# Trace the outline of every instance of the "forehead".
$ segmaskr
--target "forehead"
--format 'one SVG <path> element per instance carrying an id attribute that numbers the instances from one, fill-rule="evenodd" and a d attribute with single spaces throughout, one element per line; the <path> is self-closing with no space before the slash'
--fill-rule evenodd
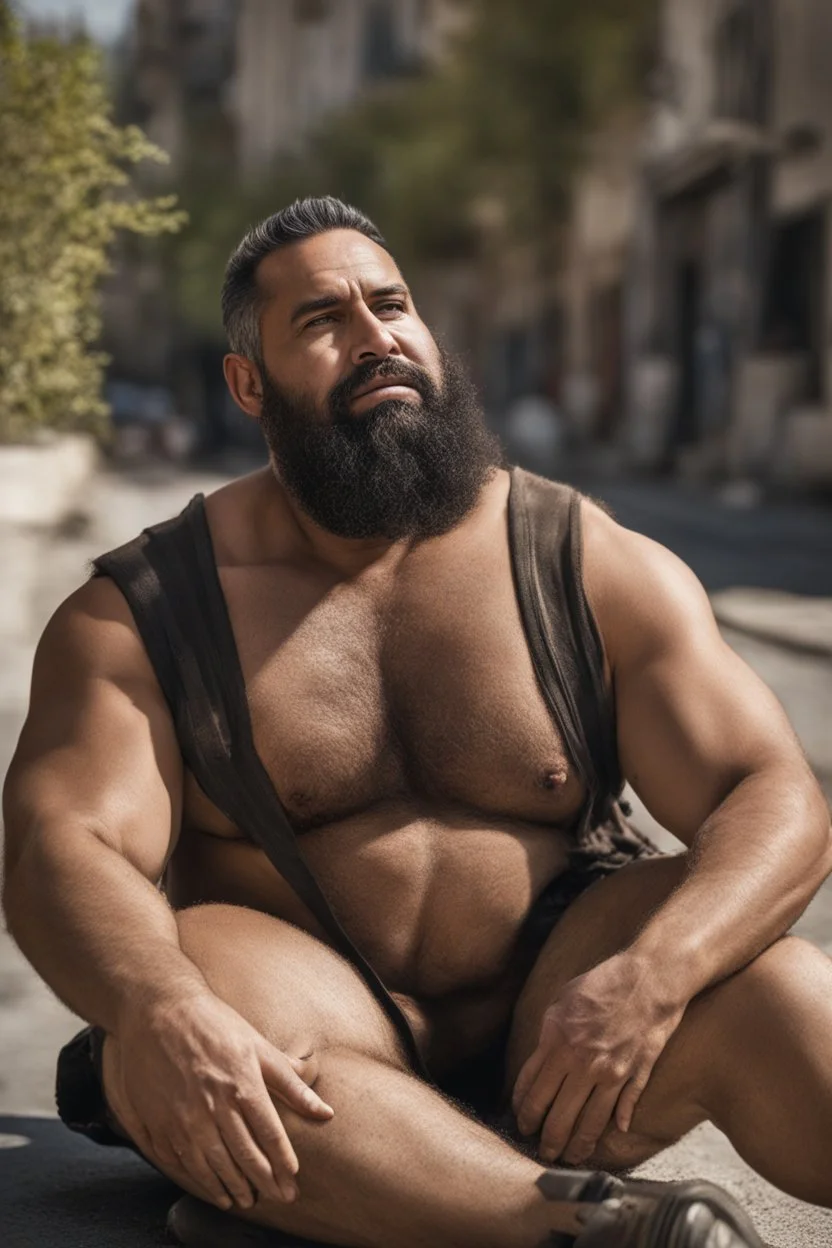
<path id="1" fill-rule="evenodd" d="M 333 230 L 306 240 L 286 246 L 266 257 L 257 270 L 258 285 L 268 301 L 273 313 L 294 308 L 299 300 L 329 294 L 347 296 L 353 283 L 357 282 L 363 290 L 402 281 L 398 266 L 387 251 L 362 234 L 352 230 Z"/>

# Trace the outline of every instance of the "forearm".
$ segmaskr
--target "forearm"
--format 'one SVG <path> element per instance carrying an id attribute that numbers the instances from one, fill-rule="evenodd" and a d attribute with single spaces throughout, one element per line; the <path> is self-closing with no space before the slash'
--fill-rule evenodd
<path id="1" fill-rule="evenodd" d="M 206 987 L 201 974 L 180 950 L 175 917 L 163 896 L 120 854 L 88 832 L 73 830 L 71 835 L 33 837 L 5 882 L 4 903 L 9 930 L 38 973 L 71 1009 L 90 1022 L 114 1032 L 124 1011 L 155 1007 Z"/>
<path id="2" fill-rule="evenodd" d="M 814 780 L 790 769 L 771 769 L 752 774 L 736 786 L 698 831 L 687 857 L 688 867 L 683 882 L 643 928 L 629 949 L 661 982 L 666 976 L 668 991 L 688 999 L 737 970 L 782 935 L 795 922 L 832 867 L 829 810 Z"/>

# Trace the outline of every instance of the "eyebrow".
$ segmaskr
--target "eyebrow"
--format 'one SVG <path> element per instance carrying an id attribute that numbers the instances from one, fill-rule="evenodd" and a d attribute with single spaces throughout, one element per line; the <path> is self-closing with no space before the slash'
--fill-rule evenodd
<path id="1" fill-rule="evenodd" d="M 326 310 L 340 305 L 347 301 L 341 297 L 334 295 L 324 295 L 305 301 L 295 307 L 291 315 L 290 322 L 292 324 L 310 313 Z M 406 286 L 397 283 L 372 290 L 369 294 L 368 299 L 373 300 L 393 295 L 408 296 L 409 292 Z"/>

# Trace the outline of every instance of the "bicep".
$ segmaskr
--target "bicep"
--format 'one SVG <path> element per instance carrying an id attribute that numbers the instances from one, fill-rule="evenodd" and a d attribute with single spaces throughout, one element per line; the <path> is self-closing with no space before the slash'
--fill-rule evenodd
<path id="1" fill-rule="evenodd" d="M 617 672 L 616 693 L 619 752 L 623 773 L 655 818 L 688 844 L 703 822 L 743 778 L 775 762 L 800 758 L 800 751 L 784 712 L 770 690 L 718 636 L 708 641 L 683 635 L 659 654 Z"/>
<path id="2" fill-rule="evenodd" d="M 111 583 L 91 583 L 61 607 L 50 622 L 37 650 L 29 712 L 7 780 L 5 798 L 9 867 L 31 841 L 44 837 L 71 836 L 76 828 L 88 830 L 120 853 L 150 880 L 158 880 L 175 841 L 181 816 L 182 765 L 171 719 L 123 598 Z"/>
<path id="3" fill-rule="evenodd" d="M 656 819 L 686 843 L 738 783 L 766 766 L 805 769 L 802 753 L 783 709 L 766 685 L 724 641 L 715 622 L 707 595 L 695 576 L 677 557 L 650 540 L 626 531 L 606 518 L 607 542 L 603 555 L 595 558 L 596 595 L 601 603 L 602 626 L 613 674 L 619 756 L 623 774 Z"/>

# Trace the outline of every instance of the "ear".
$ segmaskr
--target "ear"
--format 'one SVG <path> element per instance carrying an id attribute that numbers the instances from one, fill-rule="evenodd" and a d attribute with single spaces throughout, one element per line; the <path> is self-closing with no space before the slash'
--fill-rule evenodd
<path id="1" fill-rule="evenodd" d="M 239 354 L 229 354 L 224 357 L 223 368 L 225 379 L 232 397 L 242 411 L 256 420 L 261 416 L 262 393 L 262 384 L 258 367 L 249 359 Z"/>

